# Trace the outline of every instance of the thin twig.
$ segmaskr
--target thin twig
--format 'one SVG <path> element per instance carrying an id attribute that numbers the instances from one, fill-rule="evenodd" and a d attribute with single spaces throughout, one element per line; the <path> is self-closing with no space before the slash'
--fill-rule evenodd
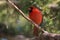
<path id="1" fill-rule="evenodd" d="M 12 1 L 8 0 L 8 1 L 15 9 L 19 11 L 19 12 L 22 16 L 33 24 L 39 29 L 43 32 L 47 32 L 39 26 L 29 18 L 17 7 Z"/>

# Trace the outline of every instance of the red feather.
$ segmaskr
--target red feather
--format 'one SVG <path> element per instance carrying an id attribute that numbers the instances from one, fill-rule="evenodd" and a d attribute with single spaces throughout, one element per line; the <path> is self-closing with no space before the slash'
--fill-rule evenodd
<path id="1" fill-rule="evenodd" d="M 30 11 L 32 12 L 29 12 L 29 18 L 34 21 L 37 25 L 40 25 L 42 23 L 43 15 L 42 17 L 42 12 L 37 8 L 33 6 L 34 7 L 30 7 Z M 33 35 L 34 34 L 36 36 L 38 36 L 38 31 L 39 31 L 37 27 L 34 27 Z"/>

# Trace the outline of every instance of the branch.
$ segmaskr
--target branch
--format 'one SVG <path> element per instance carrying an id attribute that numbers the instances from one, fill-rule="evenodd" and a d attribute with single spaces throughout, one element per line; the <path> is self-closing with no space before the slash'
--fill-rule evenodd
<path id="1" fill-rule="evenodd" d="M 15 6 L 15 9 L 19 11 L 19 12 L 22 16 L 33 24 L 39 29 L 43 32 L 42 35 L 41 34 L 39 40 L 60 40 L 60 34 L 57 34 L 49 33 L 43 29 L 34 22 L 23 13 L 14 3 L 9 0 L 8 1 L 14 8 Z"/>
<path id="2" fill-rule="evenodd" d="M 47 32 L 39 26 L 29 18 L 17 7 L 14 3 L 9 0 L 8 1 L 15 9 L 19 11 L 19 12 L 22 16 L 33 24 L 39 29 L 43 32 Z"/>
<path id="3" fill-rule="evenodd" d="M 42 36 L 41 34 L 39 39 L 42 40 L 60 40 L 60 34 L 48 33 L 43 33 Z"/>

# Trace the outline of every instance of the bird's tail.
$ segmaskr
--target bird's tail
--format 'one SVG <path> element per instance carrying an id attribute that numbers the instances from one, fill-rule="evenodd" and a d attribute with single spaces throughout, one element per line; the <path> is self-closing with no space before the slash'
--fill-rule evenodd
<path id="1" fill-rule="evenodd" d="M 39 29 L 35 26 L 34 25 L 33 34 L 35 36 L 39 36 Z"/>

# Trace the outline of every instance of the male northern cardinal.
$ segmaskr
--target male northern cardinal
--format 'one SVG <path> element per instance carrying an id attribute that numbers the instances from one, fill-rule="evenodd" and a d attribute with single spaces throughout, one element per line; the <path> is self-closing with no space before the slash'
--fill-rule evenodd
<path id="1" fill-rule="evenodd" d="M 40 10 L 36 7 L 34 6 L 32 6 L 28 8 L 29 12 L 29 18 L 33 21 L 38 25 L 40 25 L 42 22 L 43 17 L 42 14 L 41 10 Z M 33 33 L 35 36 L 38 36 L 39 30 L 38 28 L 34 26 Z"/>

